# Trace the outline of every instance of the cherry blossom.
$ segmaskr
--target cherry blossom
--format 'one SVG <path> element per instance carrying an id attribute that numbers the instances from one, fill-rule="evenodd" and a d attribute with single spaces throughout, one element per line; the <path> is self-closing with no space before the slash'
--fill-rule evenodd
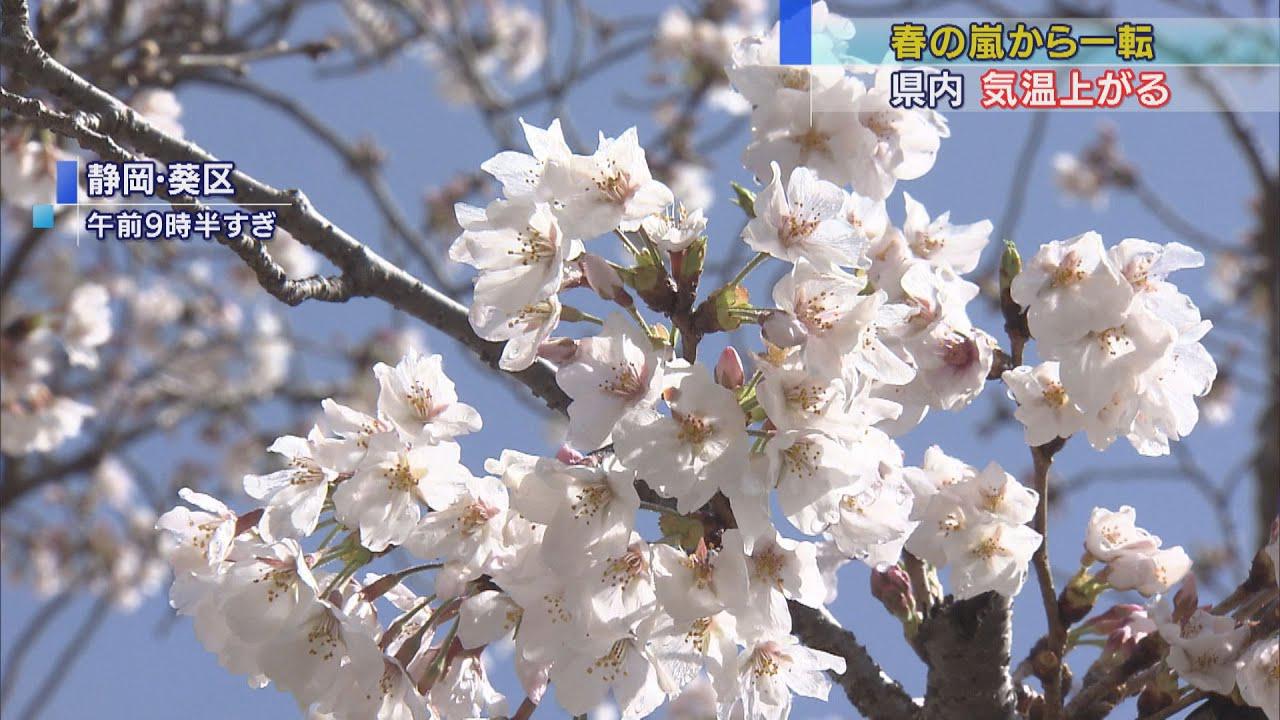
<path id="1" fill-rule="evenodd" d="M 982 249 L 986 246 L 993 227 L 989 219 L 966 225 L 952 225 L 949 211 L 931 219 L 925 207 L 904 191 L 903 195 L 906 205 L 906 218 L 902 230 L 908 245 L 914 254 L 935 264 L 946 266 L 961 274 L 971 272 L 977 267 Z"/>
<path id="2" fill-rule="evenodd" d="M 454 383 L 442 372 L 442 358 L 438 355 L 425 356 L 412 350 L 394 367 L 381 363 L 375 365 L 373 370 L 381 389 L 378 399 L 378 412 L 400 430 L 409 440 L 417 442 L 451 440 L 460 435 L 478 431 L 481 426 L 480 416 L 474 408 L 458 401 Z"/>
<path id="3" fill-rule="evenodd" d="M 1280 638 L 1274 635 L 1269 638 L 1255 643 L 1243 654 L 1237 664 L 1236 684 L 1244 701 L 1250 705 L 1263 709 L 1268 720 L 1277 720 L 1280 716 Z"/>
<path id="4" fill-rule="evenodd" d="M 863 249 L 856 241 L 855 231 L 845 220 L 843 211 L 847 196 L 837 185 L 819 179 L 814 172 L 802 166 L 793 170 L 784 190 L 778 166 L 775 162 L 772 167 L 772 179 L 757 196 L 755 206 L 756 214 L 743 231 L 743 241 L 755 250 L 790 262 L 802 256 L 819 267 L 857 265 Z"/>
<path id="5" fill-rule="evenodd" d="M 825 671 L 843 673 L 845 668 L 844 659 L 825 652 L 804 647 L 793 636 L 782 634 L 758 642 L 740 655 L 737 663 L 739 688 L 735 696 L 727 704 L 725 714 L 740 712 L 746 717 L 774 720 L 787 717 L 790 711 L 793 693 L 822 700 L 826 700 L 832 684 Z"/>
<path id="6" fill-rule="evenodd" d="M 649 339 L 622 315 L 616 313 L 607 318 L 600 334 L 580 342 L 572 361 L 561 366 L 556 375 L 557 382 L 573 400 L 569 409 L 570 425 L 568 438 L 571 444 L 588 449 L 593 449 L 603 444 L 613 427 L 627 414 L 652 407 L 657 401 L 662 388 L 663 366 Z"/>
<path id="7" fill-rule="evenodd" d="M 666 378 L 667 388 L 662 392 L 671 415 L 661 415 L 656 412 L 631 414 L 620 422 L 615 433 L 615 444 L 620 462 L 643 477 L 651 479 L 656 490 L 676 499 L 678 511 L 689 512 L 707 502 L 718 488 L 736 481 L 744 469 L 748 447 L 743 415 L 733 393 L 716 384 L 707 369 L 697 364 L 688 367 L 669 366 Z"/>

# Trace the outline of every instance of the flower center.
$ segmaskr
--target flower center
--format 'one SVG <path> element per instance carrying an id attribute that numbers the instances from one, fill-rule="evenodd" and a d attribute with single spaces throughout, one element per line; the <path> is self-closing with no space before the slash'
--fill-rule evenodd
<path id="1" fill-rule="evenodd" d="M 289 462 L 295 471 L 289 476 L 289 483 L 293 486 L 303 486 L 315 484 L 323 481 L 325 476 L 323 470 L 313 459 L 304 457 L 295 457 Z"/>
<path id="2" fill-rule="evenodd" d="M 879 111 L 865 115 L 862 119 L 862 124 L 874 133 L 880 141 L 886 141 L 893 137 L 896 133 L 893 122 L 894 118 L 893 115 L 886 111 Z"/>
<path id="3" fill-rule="evenodd" d="M 625 638 L 614 643 L 607 654 L 597 659 L 592 665 L 587 667 L 586 672 L 590 675 L 597 671 L 601 673 L 602 683 L 611 684 L 618 675 L 623 672 L 622 667 L 628 651 L 629 639 Z"/>
<path id="4" fill-rule="evenodd" d="M 608 160 L 608 168 L 596 182 L 597 189 L 607 199 L 614 204 L 623 205 L 634 193 L 636 188 L 632 183 L 628 173 L 617 167 L 615 161 Z"/>
<path id="5" fill-rule="evenodd" d="M 398 456 L 394 463 L 384 464 L 384 475 L 387 480 L 387 486 L 388 490 L 403 492 L 411 492 L 416 488 L 418 480 L 404 456 Z"/>
<path id="6" fill-rule="evenodd" d="M 465 536 L 471 536 L 484 526 L 499 513 L 498 508 L 493 507 L 481 501 L 475 501 L 468 506 L 462 516 L 460 524 L 461 533 Z"/>
<path id="7" fill-rule="evenodd" d="M 521 265 L 526 266 L 538 263 L 544 259 L 555 255 L 556 248 L 552 240 L 533 228 L 526 228 L 525 232 L 517 233 L 517 247 L 507 252 L 521 258 Z"/>
<path id="8" fill-rule="evenodd" d="M 526 328 L 535 327 L 543 323 L 553 313 L 553 307 L 549 300 L 544 300 L 524 306 L 506 323 L 510 329 L 522 326 Z"/>
<path id="9" fill-rule="evenodd" d="M 977 361 L 979 352 L 976 343 L 971 339 L 963 335 L 955 334 L 943 341 L 943 360 L 949 366 L 956 368 L 968 367 Z"/>
<path id="10" fill-rule="evenodd" d="M 629 363 L 615 363 L 611 368 L 612 372 L 611 378 L 599 385 L 600 390 L 606 393 L 633 400 L 643 394 L 644 385 L 641 379 L 641 372 Z"/>
<path id="11" fill-rule="evenodd" d="M 678 438 L 682 442 L 689 445 L 700 446 L 714 433 L 714 425 L 703 418 L 695 415 L 673 412 L 673 416 L 679 426 Z"/>
<path id="12" fill-rule="evenodd" d="M 808 90 L 810 80 L 808 71 L 803 69 L 787 68 L 782 71 L 780 79 L 782 87 L 797 90 Z"/>
<path id="13" fill-rule="evenodd" d="M 599 482 L 586 485 L 580 489 L 577 497 L 569 506 L 574 518 L 580 520 L 593 518 L 612 501 L 614 494 L 606 482 Z"/>
<path id="14" fill-rule="evenodd" d="M 828 301 L 833 300 L 834 296 L 830 290 L 823 290 L 814 296 L 803 298 L 796 304 L 795 315 L 808 330 L 821 332 L 829 330 L 834 327 L 836 319 L 834 309 L 828 305 Z"/>
<path id="15" fill-rule="evenodd" d="M 1124 325 L 1108 329 L 1098 334 L 1098 340 L 1104 353 L 1113 358 L 1121 357 L 1135 350 L 1134 344 L 1127 334 Z"/>
<path id="16" fill-rule="evenodd" d="M 820 453 L 814 442 L 806 440 L 795 442 L 781 453 L 790 473 L 806 478 L 811 478 L 819 466 L 819 459 Z"/>
<path id="17" fill-rule="evenodd" d="M 785 557 L 775 548 L 769 547 L 751 558 L 753 575 L 756 580 L 763 582 L 776 588 L 781 589 L 783 583 L 782 576 L 782 571 L 785 566 Z"/>
<path id="18" fill-rule="evenodd" d="M 804 219 L 793 215 L 788 216 L 780 233 L 780 239 L 784 247 L 790 248 L 806 241 L 816 229 L 821 222 L 816 219 Z"/>
<path id="19" fill-rule="evenodd" d="M 830 135 L 820 131 L 815 127 L 811 127 L 805 132 L 797 136 L 795 140 L 801 151 L 803 157 L 808 158 L 811 154 L 820 153 L 830 155 Z"/>
<path id="20" fill-rule="evenodd" d="M 1053 268 L 1050 274 L 1050 284 L 1052 288 L 1061 288 L 1070 286 L 1083 280 L 1088 274 L 1081 268 L 1082 259 L 1073 252 L 1068 252 L 1057 266 Z"/>
<path id="21" fill-rule="evenodd" d="M 923 256 L 930 256 L 945 246 L 945 238 L 934 235 L 924 231 L 918 231 L 915 235 L 915 242 L 912 247 L 917 253 Z"/>
<path id="22" fill-rule="evenodd" d="M 1044 388 L 1042 394 L 1046 402 L 1050 405 L 1056 408 L 1062 408 L 1068 403 L 1069 398 L 1065 390 L 1061 384 L 1056 382 L 1050 382 Z"/>
<path id="23" fill-rule="evenodd" d="M 998 533 L 987 537 L 980 541 L 971 551 L 975 556 L 985 560 L 989 560 L 998 555 L 1002 555 L 1007 553 L 1007 549 L 1003 546 Z"/>
<path id="24" fill-rule="evenodd" d="M 758 678 L 763 678 L 775 676 L 781 671 L 783 665 L 791 659 L 774 643 L 770 642 L 759 645 L 752 654 L 751 663 L 752 672 Z"/>
<path id="25" fill-rule="evenodd" d="M 800 384 L 786 388 L 784 396 L 789 406 L 810 414 L 817 414 L 821 409 L 826 399 L 826 388 L 813 384 Z"/>

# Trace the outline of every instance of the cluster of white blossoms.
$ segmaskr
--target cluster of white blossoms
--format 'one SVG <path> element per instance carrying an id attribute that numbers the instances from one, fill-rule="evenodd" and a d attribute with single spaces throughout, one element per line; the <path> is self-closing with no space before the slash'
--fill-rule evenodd
<path id="1" fill-rule="evenodd" d="M 700 15 L 691 15 L 684 7 L 677 5 L 666 8 L 659 17 L 655 31 L 652 52 L 657 61 L 676 60 L 681 62 L 676 75 L 690 85 L 706 84 L 709 104 L 732 114 L 739 115 L 749 112 L 751 105 L 729 85 L 724 68 L 730 64 L 735 47 L 745 38 L 754 34 L 762 27 L 765 4 L 759 0 L 734 0 L 707 6 Z M 658 120 L 663 120 L 666 109 L 659 107 Z M 689 198 L 681 194 L 682 199 L 689 203 Z"/>
<path id="2" fill-rule="evenodd" d="M 459 57 L 457 48 L 443 38 L 414 36 L 418 41 L 411 44 L 412 53 L 426 62 L 436 73 L 436 89 L 447 102 L 458 104 L 478 103 L 477 83 L 489 86 L 491 92 L 499 85 L 518 85 L 534 74 L 547 60 L 548 31 L 542 14 L 521 3 L 501 0 L 460 5 L 444 0 L 423 0 L 414 6 L 412 25 L 417 28 L 448 28 L 454 35 L 467 35 L 468 55 L 465 62 Z M 355 47 L 361 60 L 383 59 L 404 49 L 406 29 L 399 27 L 406 19 L 401 14 L 383 4 L 369 0 L 343 0 L 341 7 L 351 27 Z"/>
<path id="3" fill-rule="evenodd" d="M 48 453 L 80 433 L 84 421 L 95 414 L 94 408 L 70 397 L 56 393 L 44 381 L 54 369 L 56 350 L 60 345 L 70 365 L 92 370 L 98 367 L 98 349 L 110 339 L 112 332 L 112 317 L 107 290 L 100 283 L 86 282 L 67 289 L 53 289 L 61 300 L 49 311 L 32 313 L 21 307 L 6 307 L 2 321 L 4 330 L 0 337 L 4 360 L 0 370 L 0 449 L 7 455 L 17 456 L 29 453 Z"/>
<path id="4" fill-rule="evenodd" d="M 1088 523 L 1081 566 L 1063 595 L 1067 603 L 1080 603 L 1085 612 L 1103 590 L 1135 591 L 1151 599 L 1147 605 L 1121 604 L 1095 616 L 1081 626 L 1078 633 L 1106 635 L 1104 662 L 1117 663 L 1139 651 L 1139 643 L 1148 636 L 1158 635 L 1165 645 L 1163 664 L 1194 689 L 1231 696 L 1236 688 L 1245 703 L 1262 709 L 1269 720 L 1280 720 L 1280 635 L 1259 633 L 1259 623 L 1249 618 L 1251 602 L 1273 600 L 1280 563 L 1280 521 L 1273 525 L 1270 542 L 1256 554 L 1248 577 L 1229 598 L 1214 606 L 1200 606 L 1196 580 L 1189 572 L 1192 563 L 1181 547 L 1161 548 L 1161 539 L 1136 525 L 1136 510 L 1126 505 L 1116 511 L 1095 507 Z M 1100 562 L 1106 567 L 1095 575 L 1089 573 L 1092 566 Z M 1154 688 L 1157 694 L 1173 689 L 1158 683 Z M 1166 595 L 1181 581 L 1182 587 L 1173 595 Z"/>
<path id="5" fill-rule="evenodd" d="M 919 525 L 907 541 L 906 550 L 937 567 L 950 566 L 952 591 L 962 599 L 990 590 L 1009 596 L 1015 595 L 1023 584 L 1032 555 L 1042 542 L 1042 536 L 1027 526 L 1035 513 L 1039 497 L 1035 491 L 1022 485 L 994 462 L 981 471 L 945 455 L 936 445 L 927 450 L 923 468 L 911 470 L 909 476 L 919 510 L 916 515 Z"/>
<path id="6" fill-rule="evenodd" d="M 906 110 L 891 106 L 889 88 L 891 70 L 887 67 L 874 75 L 851 73 L 839 65 L 789 66 L 779 64 L 779 27 L 776 23 L 767 35 L 747 37 L 736 46 L 727 72 L 733 85 L 751 105 L 751 141 L 744 153 L 743 162 L 759 178 L 769 178 L 771 163 L 777 162 L 785 175 L 802 166 L 810 168 L 825 179 L 874 199 L 885 199 L 898 181 L 918 178 L 932 168 L 941 139 L 950 135 L 944 117 L 929 109 Z M 812 10 L 812 34 L 835 44 L 852 37 L 856 29 L 851 21 L 829 12 L 825 2 L 814 3 Z"/>
<path id="7" fill-rule="evenodd" d="M 1193 583 L 1185 586 L 1172 601 L 1162 600 L 1151 608 L 1150 618 L 1160 636 L 1168 645 L 1167 666 L 1192 687 L 1205 691 L 1230 696 L 1237 691 L 1245 703 L 1262 709 L 1269 720 L 1280 720 L 1280 635 L 1258 636 L 1253 625 L 1229 614 L 1230 608 L 1197 607 L 1198 597 Z M 1268 549 L 1273 568 L 1278 567 L 1274 536 Z M 1274 570 L 1269 583 L 1274 588 L 1276 582 Z"/>
<path id="8" fill-rule="evenodd" d="M 1098 234 L 1090 231 L 1072 239 L 1045 244 L 1009 287 L 1012 299 L 1027 309 L 1028 327 L 1045 362 L 1033 368 L 1024 366 L 1006 373 L 1005 380 L 1019 406 L 1017 417 L 1026 426 L 1028 443 L 1039 444 L 1083 430 L 1094 448 L 1105 449 L 1121 434 L 1143 455 L 1167 455 L 1170 443 L 1192 431 L 1200 415 L 1194 399 L 1208 393 L 1217 374 L 1216 364 L 1200 342 L 1211 326 L 1193 302 L 1166 279 L 1174 271 L 1203 265 L 1201 254 L 1176 242 L 1165 246 L 1132 237 L 1107 250 Z"/>
<path id="9" fill-rule="evenodd" d="M 1163 548 L 1161 539 L 1136 525 L 1136 512 L 1131 506 L 1122 506 L 1117 512 L 1097 507 L 1092 512 L 1087 529 L 1085 544 L 1088 558 L 1106 564 L 1106 569 L 1100 577 L 1116 590 L 1134 590 L 1146 596 L 1158 595 L 1166 592 L 1183 579 L 1191 568 L 1191 560 L 1181 546 Z"/>
<path id="10" fill-rule="evenodd" d="M 1042 498 L 992 461 L 981 471 L 932 447 L 920 467 L 909 467 L 895 437 L 914 428 L 930 409 L 956 411 L 971 404 L 1007 357 L 967 314 L 979 287 L 963 277 L 977 268 L 993 226 L 987 221 L 959 225 L 903 192 L 902 224 L 893 223 L 885 200 L 897 183 L 930 169 L 947 124 L 934 112 L 891 107 L 884 78 L 833 67 L 779 67 L 776 30 L 738 42 L 727 72 L 752 109 L 752 139 L 744 160 L 763 182 L 758 193 L 737 189 L 749 219 L 740 239 L 757 253 L 736 277 L 696 302 L 708 242 L 707 221 L 652 175 L 635 129 L 601 139 L 592 155 L 574 154 L 555 121 L 545 129 L 523 124 L 530 153 L 501 152 L 481 166 L 500 183 L 502 195 L 484 207 L 456 206 L 461 232 L 449 256 L 478 270 L 469 321 L 481 338 L 506 342 L 499 365 L 512 371 L 550 360 L 568 405 L 567 444 L 552 458 L 506 450 L 476 475 L 460 462 L 459 437 L 481 429 L 477 411 L 460 401 L 438 358 L 408 353 L 396 366 L 376 366 L 380 389 L 373 413 L 326 400 L 323 419 L 304 437 L 282 437 L 271 446 L 285 469 L 245 478 L 245 489 L 262 507 L 239 515 L 212 498 L 192 493 L 158 525 L 175 539 L 173 603 L 227 668 L 292 692 L 302 704 L 341 718 L 468 718 L 506 714 L 509 706 L 487 681 L 483 650 L 511 638 L 515 668 L 530 702 L 539 703 L 549 685 L 565 711 L 584 714 L 611 695 L 625 719 L 643 716 L 692 687 L 682 702 L 723 718 L 786 718 L 795 695 L 825 698 L 844 659 L 805 647 L 794 635 L 788 601 L 820 609 L 834 594 L 832 564 L 855 558 L 884 570 L 902 561 L 905 550 L 934 568 L 947 568 L 955 597 L 1019 593 L 1043 536 L 1029 526 Z M 1004 372 L 1032 446 L 1084 430 L 1099 448 L 1123 433 L 1144 453 L 1188 433 L 1215 369 L 1198 342 L 1209 326 L 1165 276 L 1199 261 L 1186 247 L 1127 240 L 1107 253 L 1096 233 L 1043 246 L 1011 285 L 1046 364 Z M 1123 522 L 1123 512 L 1090 528 L 1114 586 L 1161 593 L 1186 572 L 1185 556 Z M 763 343 L 748 372 L 737 350 L 727 347 L 712 368 L 696 359 L 702 337 L 757 323 Z M 772 289 L 772 307 L 753 306 L 742 279 L 771 258 L 790 267 Z M 362 568 L 399 548 L 425 564 L 357 580 Z M 574 289 L 613 308 L 599 319 L 561 299 Z M 814 25 L 846 38 L 853 27 L 817 4 Z M 418 598 L 403 581 L 420 570 L 434 573 L 434 593 Z M 640 511 L 658 513 L 661 537 L 645 538 Z M 564 322 L 591 327 L 586 337 L 552 337 Z M 606 259 L 604 239 L 620 239 L 626 260 Z M 798 536 L 786 537 L 772 519 L 774 502 Z M 810 91 L 838 110 L 807 114 Z"/>

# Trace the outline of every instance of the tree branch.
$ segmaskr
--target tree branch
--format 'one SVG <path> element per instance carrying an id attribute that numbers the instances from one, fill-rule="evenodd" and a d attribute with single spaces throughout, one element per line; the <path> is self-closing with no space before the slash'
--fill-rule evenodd
<path id="1" fill-rule="evenodd" d="M 1060 612 L 1048 552 L 1048 525 L 1047 510 L 1049 502 L 1049 482 L 1048 477 L 1053 457 L 1065 444 L 1065 438 L 1056 438 L 1050 442 L 1031 449 L 1034 465 L 1034 478 L 1035 488 L 1039 496 L 1033 528 L 1043 536 L 1040 546 L 1033 555 L 1032 563 L 1035 569 L 1048 629 L 1046 650 L 1050 653 L 1053 664 L 1045 684 L 1046 720 L 1055 720 L 1061 716 L 1064 693 L 1062 686 L 1063 675 L 1062 671 L 1067 637 L 1066 629 Z"/>
<path id="2" fill-rule="evenodd" d="M 889 677 L 879 666 L 851 632 L 842 628 L 818 610 L 794 601 L 788 601 L 793 633 L 809 647 L 842 657 L 846 663 L 846 671 L 842 674 L 831 673 L 855 708 L 870 720 L 904 720 L 919 715 L 919 707 L 898 682 Z"/>
<path id="3" fill-rule="evenodd" d="M 924 710 L 920 720 L 954 720 L 959 718 L 989 720 L 1012 720 L 1017 717 L 1015 693 L 1009 671 L 1012 636 L 1010 601 L 997 593 L 988 592 L 962 601 L 950 601 L 942 605 L 921 624 L 917 640 L 929 668 Z"/>
<path id="4" fill-rule="evenodd" d="M 279 190 L 237 169 L 231 177 L 236 190 L 231 199 L 239 203 L 280 204 L 277 223 L 303 244 L 320 253 L 341 270 L 340 277 L 286 282 L 278 265 L 271 267 L 264 245 L 251 240 L 231 246 L 254 271 L 263 287 L 280 300 L 293 304 L 311 299 L 337 303 L 355 297 L 375 297 L 440 330 L 465 346 L 496 371 L 503 345 L 478 338 L 469 325 L 466 308 L 381 257 L 314 209 L 300 190 Z M 57 62 L 40 47 L 29 28 L 27 0 L 3 0 L 3 40 L 13 48 L 4 58 L 13 71 L 71 104 L 79 111 L 70 127 L 63 121 L 50 128 L 96 151 L 127 153 L 123 144 L 161 162 L 218 161 L 215 156 L 194 143 L 170 136 L 156 129 L 131 108 Z M 555 367 L 540 360 L 526 370 L 510 373 L 555 411 L 565 411 L 569 400 L 555 382 Z M 32 108 L 10 93 L 5 103 Z M 46 122 L 57 119 L 51 116 L 42 116 Z"/>

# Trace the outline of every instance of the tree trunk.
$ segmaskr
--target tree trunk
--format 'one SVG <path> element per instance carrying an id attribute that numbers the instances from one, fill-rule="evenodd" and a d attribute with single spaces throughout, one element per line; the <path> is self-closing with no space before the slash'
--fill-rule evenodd
<path id="1" fill-rule="evenodd" d="M 929 667 L 923 720 L 1013 720 L 1016 716 L 1016 698 L 1009 671 L 1012 633 L 1009 600 L 995 593 L 990 592 L 962 601 L 949 601 L 940 606 L 920 627 L 918 641 Z"/>

